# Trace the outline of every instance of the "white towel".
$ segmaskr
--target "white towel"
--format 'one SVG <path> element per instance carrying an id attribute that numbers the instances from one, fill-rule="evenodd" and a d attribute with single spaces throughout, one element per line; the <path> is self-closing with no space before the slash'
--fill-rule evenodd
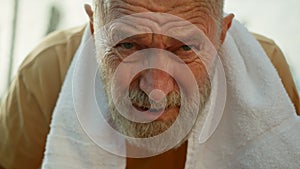
<path id="1" fill-rule="evenodd" d="M 193 168 L 210 169 L 300 169 L 300 121 L 275 69 L 262 48 L 252 35 L 238 22 L 234 21 L 223 46 L 221 57 L 226 75 L 227 83 L 227 100 L 223 116 L 220 124 L 211 138 L 204 144 L 191 144 L 196 146 L 188 149 L 194 152 L 190 162 L 193 166 L 200 166 Z"/>
<path id="2" fill-rule="evenodd" d="M 205 142 L 199 140 L 202 129 L 202 123 L 194 128 L 188 142 L 188 147 L 186 165 L 186 169 L 272 169 L 276 168 L 285 169 L 298 169 L 300 165 L 300 123 L 290 100 L 284 89 L 280 79 L 270 61 L 259 44 L 252 36 L 242 25 L 235 21 L 227 36 L 221 57 L 227 80 L 227 98 L 224 112 L 221 122 L 216 130 L 210 138 Z M 45 155 L 42 168 L 53 168 L 57 169 L 64 168 L 105 168 L 124 169 L 126 166 L 126 159 L 112 154 L 101 148 L 89 138 L 82 128 L 78 120 L 73 103 L 73 97 L 77 98 L 81 95 L 86 96 L 84 90 L 76 96 L 74 96 L 72 83 L 72 79 L 76 62 L 89 34 L 87 28 L 81 45 L 74 58 L 67 75 L 55 109 L 53 115 L 50 132 L 48 136 Z M 115 149 L 120 149 L 124 148 L 122 141 L 114 139 L 118 136 L 107 135 L 111 139 L 112 145 L 120 146 Z M 94 68 L 86 67 L 84 71 L 75 75 L 95 76 L 95 72 L 88 70 Z M 85 58 L 82 62 L 89 62 L 85 65 L 92 65 L 93 58 Z M 211 126 L 208 130 L 208 135 L 212 134 L 214 127 L 212 124 L 207 126 Z M 100 132 L 108 129 L 104 124 L 101 129 L 97 128 Z M 85 97 L 87 101 L 83 104 L 89 104 L 89 98 Z"/>
<path id="3" fill-rule="evenodd" d="M 72 82 L 77 80 L 77 77 L 85 77 L 89 75 L 94 75 L 93 68 L 91 67 L 84 67 L 84 72 L 75 72 L 75 66 L 90 65 L 95 65 L 95 58 L 92 58 L 91 55 L 87 55 L 87 59 L 81 58 L 81 53 L 90 39 L 91 38 L 90 29 L 88 26 L 84 33 L 80 46 L 76 52 L 73 60 L 67 74 L 58 99 L 53 115 L 51 125 L 51 129 L 47 139 L 46 150 L 43 161 L 42 168 L 53 169 L 66 169 L 70 168 L 75 169 L 86 169 L 101 168 L 110 169 L 125 168 L 126 162 L 124 158 L 112 154 L 102 149 L 98 146 L 90 139 L 81 126 L 76 114 L 73 99 L 79 96 L 89 101 L 89 97 L 84 94 L 86 93 L 78 93 L 74 94 L 73 89 L 74 88 Z M 85 62 L 81 65 L 75 65 L 79 59 L 83 59 Z"/>

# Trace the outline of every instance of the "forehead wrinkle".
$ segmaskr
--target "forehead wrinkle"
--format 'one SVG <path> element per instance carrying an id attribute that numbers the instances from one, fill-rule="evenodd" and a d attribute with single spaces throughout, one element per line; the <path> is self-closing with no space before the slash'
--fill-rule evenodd
<path id="1" fill-rule="evenodd" d="M 211 26 L 213 26 L 214 21 L 207 12 L 208 8 L 200 6 L 198 7 L 200 8 L 196 8 L 192 9 L 190 12 L 185 12 L 181 14 L 180 14 L 177 16 L 183 18 L 186 20 L 191 24 L 195 25 L 197 27 L 202 31 L 207 34 L 208 32 L 208 28 L 209 30 Z"/>
<path id="2" fill-rule="evenodd" d="M 133 21 L 137 23 L 137 20 L 141 19 L 140 20 L 138 25 L 140 26 L 144 24 L 145 26 L 144 22 L 151 30 L 151 28 L 159 30 L 158 28 L 166 23 L 165 22 L 165 21 L 159 19 L 163 17 L 157 17 L 157 15 L 148 15 L 144 17 L 144 15 L 133 15 L 131 14 L 150 12 L 154 12 L 150 10 L 143 7 L 130 4 L 124 4 L 126 5 L 119 3 L 114 3 L 116 4 L 112 4 L 110 12 L 111 17 L 110 18 L 111 21 L 119 18 L 126 15 L 130 15 L 137 18 L 138 19 Z"/>
<path id="3" fill-rule="evenodd" d="M 205 32 L 207 32 L 207 28 L 205 28 L 212 25 L 207 25 L 207 23 L 211 23 L 213 20 L 206 14 L 208 13 L 201 9 L 194 9 L 191 13 L 191 14 L 186 13 L 177 15 L 173 19 L 173 17 L 167 20 L 162 20 L 160 19 L 164 17 L 159 18 L 156 14 L 156 16 L 151 15 L 131 15 L 130 19 L 134 19 L 132 21 L 128 20 L 124 21 L 123 23 L 127 25 L 129 25 L 134 28 L 142 29 L 157 33 L 163 31 L 165 31 L 174 27 L 181 27 L 188 26 L 188 24 L 192 24 L 197 26 L 200 29 Z M 177 20 L 176 17 L 180 17 Z"/>
<path id="4" fill-rule="evenodd" d="M 162 5 L 158 6 L 158 7 L 165 6 L 166 6 L 166 10 L 163 10 L 159 12 L 172 13 L 185 13 L 189 12 L 190 8 L 194 8 L 195 6 L 199 6 L 204 7 L 208 9 L 207 13 L 209 13 L 213 15 L 218 20 L 220 16 L 215 16 L 216 13 L 220 13 L 221 16 L 222 10 L 223 9 L 217 10 L 222 7 L 223 1 L 221 0 L 190 0 L 189 2 L 184 0 L 173 0 L 169 1 L 159 0 L 140 0 L 142 1 L 134 0 L 94 0 L 94 6 L 104 6 L 101 8 L 98 7 L 98 11 L 100 8 L 102 12 L 103 24 L 110 22 L 108 21 L 113 19 L 115 19 L 110 16 L 113 12 L 115 14 L 115 18 L 121 15 L 121 13 L 125 14 L 129 14 L 152 11 L 153 12 L 157 12 L 160 10 L 151 8 L 150 7 L 151 4 L 156 4 L 153 6 L 157 7 L 157 3 Z M 166 5 L 163 3 L 167 2 Z M 174 11 L 178 11 L 179 12 L 174 12 Z M 115 9 L 119 9 L 119 11 L 117 10 Z"/>
<path id="5" fill-rule="evenodd" d="M 175 2 L 176 6 L 168 5 L 166 6 L 169 8 L 162 12 L 171 14 L 189 21 L 203 31 L 206 35 L 213 34 L 214 29 L 212 23 L 215 23 L 212 15 L 213 15 L 212 8 L 211 0 L 191 0 L 188 5 L 186 5 L 187 1 L 182 1 L 180 0 Z M 147 4 L 146 1 L 120 0 L 110 0 L 109 11 L 109 17 L 110 21 L 121 17 L 127 15 L 144 12 L 153 12 L 160 11 L 157 9 L 155 10 L 148 7 L 151 6 Z M 145 21 L 142 21 L 149 24 L 144 25 L 143 23 L 138 26 L 143 27 L 153 32 L 158 32 L 152 30 L 168 24 L 173 21 L 169 21 L 158 23 L 159 20 L 152 18 L 143 17 L 139 18 Z M 135 23 L 130 23 L 132 27 L 137 26 L 133 24 Z M 153 4 L 155 2 L 152 0 L 149 1 Z"/>
<path id="6" fill-rule="evenodd" d="M 171 7 L 171 11 L 174 7 L 179 6 L 176 4 L 182 0 L 173 0 L 169 1 L 163 0 L 129 0 L 123 0 L 127 2 L 126 3 L 131 5 L 132 6 L 138 6 L 144 9 L 145 9 L 145 11 L 157 12 L 161 12 L 166 13 Z M 140 3 L 141 2 L 143 3 Z"/>
<path id="7" fill-rule="evenodd" d="M 110 8 L 110 15 L 112 14 L 121 13 L 126 15 L 130 15 L 136 13 L 138 13 L 150 11 L 145 8 L 145 7 L 138 5 L 126 2 L 127 1 L 120 1 L 112 0 L 112 2 Z"/>
<path id="8" fill-rule="evenodd" d="M 185 42 L 195 41 L 194 40 L 198 41 L 203 38 L 202 37 L 206 35 L 207 31 L 207 30 L 204 24 L 190 25 L 190 22 L 178 20 L 174 20 L 173 22 L 168 22 L 162 27 L 157 28 L 153 28 L 153 24 L 148 25 L 150 26 L 142 25 L 144 26 L 139 25 L 138 28 L 138 32 L 136 28 L 137 24 L 133 22 L 134 23 L 128 22 L 124 22 L 123 21 L 121 25 L 119 24 L 113 24 L 107 29 L 110 31 L 111 37 L 119 37 L 118 35 L 122 35 L 118 39 L 122 39 L 123 35 L 124 35 L 129 38 L 131 34 L 132 35 L 136 37 L 133 39 L 141 39 L 140 35 L 142 34 L 163 35 L 162 37 L 173 37 L 177 39 L 182 39 L 184 43 Z M 144 38 L 148 37 L 148 41 L 152 41 L 154 37 L 148 36 L 144 37 Z M 162 41 L 166 43 L 167 40 Z M 122 26 L 122 24 L 127 24 L 125 25 Z M 111 36 L 113 35 L 117 35 L 118 36 Z M 197 37 L 194 36 L 197 34 Z M 128 36 L 125 35 L 130 35 Z"/>
<path id="9" fill-rule="evenodd" d="M 195 10 L 193 9 L 201 9 L 205 12 L 209 12 L 210 10 L 207 4 L 207 3 L 196 1 L 197 2 L 192 2 L 188 4 L 190 5 L 180 5 L 174 8 L 169 10 L 168 13 L 192 13 L 190 12 Z"/>
<path id="10" fill-rule="evenodd" d="M 200 7 L 204 9 L 208 9 L 205 11 L 209 12 L 209 6 L 212 6 L 208 4 L 207 0 L 191 0 L 187 5 L 187 1 L 177 0 L 167 1 L 167 5 L 163 4 L 164 0 L 157 0 L 159 1 L 152 0 L 148 0 L 147 2 L 144 0 L 139 1 L 135 0 L 111 0 L 110 3 L 109 7 L 111 8 L 110 11 L 114 11 L 116 9 L 122 10 L 125 14 L 129 14 L 143 12 L 151 12 L 172 13 L 185 13 L 191 11 L 191 7 L 193 9 Z M 145 2 L 143 3 L 140 2 Z"/>
<path id="11" fill-rule="evenodd" d="M 161 26 L 159 23 L 158 24 L 154 18 L 145 17 L 142 15 L 132 15 L 126 19 L 126 18 L 123 20 L 117 20 L 117 22 L 112 22 L 108 28 L 109 31 L 111 32 L 115 31 L 119 31 L 118 33 L 136 34 L 143 33 L 161 33 Z"/>

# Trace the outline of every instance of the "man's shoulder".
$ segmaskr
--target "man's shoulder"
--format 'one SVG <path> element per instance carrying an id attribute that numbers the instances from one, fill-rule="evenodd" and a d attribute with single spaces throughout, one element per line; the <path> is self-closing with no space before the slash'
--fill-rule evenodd
<path id="1" fill-rule="evenodd" d="M 73 40 L 78 40 L 80 41 L 83 34 L 84 28 L 85 30 L 86 25 L 82 25 L 77 27 L 61 30 L 58 30 L 49 34 L 50 35 L 46 36 L 38 46 L 41 50 L 42 50 L 53 47 L 58 45 L 62 45 L 68 43 Z"/>
<path id="2" fill-rule="evenodd" d="M 73 28 L 56 31 L 46 36 L 28 55 L 22 63 L 19 69 L 20 70 L 21 70 L 29 66 L 35 61 L 38 59 L 58 59 L 55 57 L 68 57 L 63 59 L 72 59 L 73 56 L 79 45 L 80 44 L 84 29 L 85 29 L 86 25 L 82 25 L 82 26 L 75 27 Z"/>
<path id="3" fill-rule="evenodd" d="M 259 34 L 253 33 L 253 34 L 257 40 L 261 45 L 269 58 L 272 60 L 273 58 L 273 54 L 275 50 L 279 50 L 279 48 L 275 42 L 271 39 L 265 36 Z"/>
<path id="4" fill-rule="evenodd" d="M 30 76 L 34 76 L 33 72 L 38 72 L 40 73 L 50 71 L 55 69 L 59 69 L 59 76 L 62 81 L 71 61 L 81 41 L 84 30 L 87 25 L 82 25 L 82 26 L 53 32 L 46 37 L 29 53 L 20 66 L 18 70 L 18 74 L 26 74 L 30 71 Z"/>
<path id="5" fill-rule="evenodd" d="M 273 45 L 276 43 L 271 39 L 267 37 L 260 34 L 254 33 L 252 33 L 259 42 L 264 44 Z"/>

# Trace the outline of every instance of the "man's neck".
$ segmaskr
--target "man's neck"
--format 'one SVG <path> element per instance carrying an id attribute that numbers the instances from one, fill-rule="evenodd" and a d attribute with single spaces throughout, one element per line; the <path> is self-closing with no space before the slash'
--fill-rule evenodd
<path id="1" fill-rule="evenodd" d="M 152 157 L 144 158 L 127 158 L 127 162 L 126 169 L 175 169 L 184 169 L 186 159 L 187 147 L 187 141 L 181 145 L 181 146 L 176 149 L 172 149 L 164 153 Z"/>

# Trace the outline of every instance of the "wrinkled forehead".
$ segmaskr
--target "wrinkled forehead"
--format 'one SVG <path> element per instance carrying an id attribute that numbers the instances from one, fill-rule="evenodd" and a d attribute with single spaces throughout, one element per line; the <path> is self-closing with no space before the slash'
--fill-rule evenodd
<path id="1" fill-rule="evenodd" d="M 151 12 L 165 13 L 177 16 L 189 21 L 194 24 L 203 25 L 218 19 L 218 14 L 216 14 L 219 9 L 221 0 L 94 0 L 95 4 L 97 4 L 95 11 L 100 13 L 100 17 L 96 16 L 95 20 L 102 19 L 102 24 L 105 24 L 115 19 L 117 19 L 126 15 L 131 15 L 136 13 Z M 163 22 L 167 21 L 157 20 Z M 148 19 L 153 19 L 152 17 Z"/>
<path id="2" fill-rule="evenodd" d="M 212 3 L 211 0 L 138 0 L 104 0 L 110 10 L 111 14 L 115 13 L 115 12 L 122 15 L 125 14 L 130 14 L 144 12 L 156 12 L 167 13 L 176 14 L 180 15 L 185 16 L 185 14 L 189 14 L 197 12 L 202 12 L 209 13 L 209 11 L 212 7 Z"/>
<path id="3" fill-rule="evenodd" d="M 167 39 L 176 39 L 186 44 L 199 42 L 208 41 L 206 34 L 200 29 L 196 26 L 190 22 L 174 15 L 164 13 L 150 12 L 144 13 L 137 13 L 129 15 L 126 15 L 117 19 L 115 19 L 108 23 L 97 31 L 102 39 L 103 42 L 106 41 L 112 46 L 116 45 L 119 42 L 128 38 L 139 37 L 138 35 L 142 35 L 142 37 L 153 40 L 154 36 L 161 35 L 163 37 L 167 37 Z M 163 39 L 160 40 L 165 42 Z"/>
<path id="4" fill-rule="evenodd" d="M 103 0 L 101 5 L 102 7 L 102 19 L 104 23 L 98 25 L 100 28 L 104 24 L 108 27 L 107 30 L 117 32 L 124 31 L 130 34 L 137 34 L 142 28 L 144 33 L 158 33 L 165 34 L 167 30 L 169 34 L 171 31 L 172 34 L 180 36 L 180 34 L 192 34 L 195 30 L 190 24 L 194 25 L 212 40 L 214 40 L 214 36 L 218 30 L 218 25 L 215 21 L 216 19 L 212 11 L 214 7 L 211 0 L 140 0 Z M 101 18 L 99 16 L 96 20 Z"/>

